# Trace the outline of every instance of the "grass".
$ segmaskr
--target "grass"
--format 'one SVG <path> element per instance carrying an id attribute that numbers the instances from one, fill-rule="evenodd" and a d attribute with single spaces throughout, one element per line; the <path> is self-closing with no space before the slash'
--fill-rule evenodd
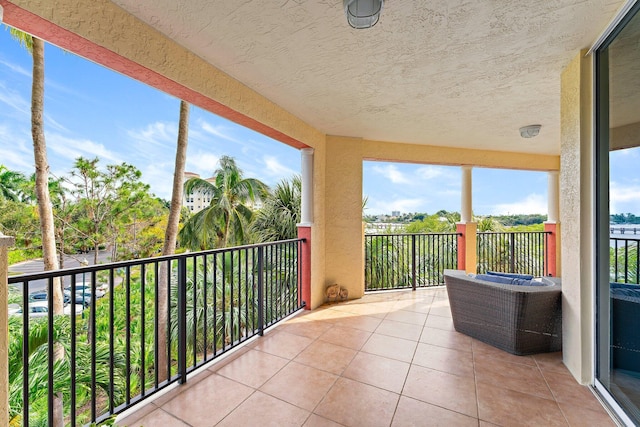
<path id="1" fill-rule="evenodd" d="M 17 263 L 24 261 L 32 260 L 33 259 L 42 257 L 42 251 L 39 249 L 32 250 L 18 249 L 13 249 L 8 252 L 8 263 L 10 266 Z"/>

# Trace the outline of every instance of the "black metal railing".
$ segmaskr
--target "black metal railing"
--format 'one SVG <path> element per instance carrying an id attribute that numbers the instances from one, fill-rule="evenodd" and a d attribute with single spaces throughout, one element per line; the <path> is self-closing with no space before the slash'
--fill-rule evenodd
<path id="1" fill-rule="evenodd" d="M 477 232 L 477 273 L 484 273 L 489 270 L 494 271 L 511 273 L 528 274 L 535 276 L 546 276 L 548 272 L 548 258 L 547 254 L 548 242 L 548 236 L 552 233 L 544 231 L 540 232 Z"/>
<path id="2" fill-rule="evenodd" d="M 10 316 L 10 416 L 21 425 L 51 424 L 55 412 L 62 409 L 65 424 L 74 426 L 103 421 L 141 401 L 175 382 L 185 382 L 189 373 L 233 348 L 303 307 L 300 289 L 302 239 L 293 240 L 68 269 L 8 278 L 11 287 L 21 287 L 22 315 Z M 96 296 L 97 288 L 104 287 L 108 292 L 101 298 L 91 297 L 86 308 L 72 304 L 65 309 L 68 315 L 53 316 L 46 313 L 40 320 L 29 311 L 35 308 L 53 313 L 53 299 L 38 306 L 28 304 L 30 288 L 43 287 L 51 295 L 54 286 L 69 286 L 70 295 L 75 295 L 81 283 L 90 287 L 89 295 Z"/>
<path id="3" fill-rule="evenodd" d="M 444 285 L 443 273 L 445 269 L 457 269 L 457 241 L 459 234 L 455 233 L 430 233 L 428 234 L 371 234 L 365 235 L 365 291 L 412 288 Z"/>
<path id="4" fill-rule="evenodd" d="M 625 283 L 640 284 L 640 279 L 639 275 L 640 267 L 640 260 L 638 256 L 638 250 L 640 242 L 640 236 L 636 237 L 610 237 L 610 278 L 611 282 Z"/>

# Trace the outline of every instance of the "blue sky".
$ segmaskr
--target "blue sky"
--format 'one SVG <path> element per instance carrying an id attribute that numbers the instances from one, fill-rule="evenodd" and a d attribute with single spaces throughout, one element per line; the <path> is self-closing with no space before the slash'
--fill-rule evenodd
<path id="1" fill-rule="evenodd" d="M 45 130 L 51 171 L 56 177 L 68 174 L 76 157 L 100 157 L 102 165 L 126 161 L 140 168 L 143 182 L 148 183 L 155 194 L 166 199 L 170 198 L 177 131 L 179 100 L 136 81 L 47 44 L 45 51 Z M 247 176 L 256 177 L 271 185 L 300 171 L 300 156 L 298 150 L 242 127 L 192 105 L 190 117 L 189 142 L 186 170 L 209 177 L 221 155 L 233 156 Z M 459 211 L 461 173 L 459 167 L 376 162 L 364 162 L 363 192 L 368 198 L 366 214 L 384 214 L 392 211 L 433 213 L 441 209 Z M 29 174 L 34 172 L 30 128 L 31 56 L 11 38 L 8 30 L 4 26 L 0 31 L 0 165 Z M 546 213 L 547 173 L 473 168 L 473 210 L 477 215 Z M 613 204 L 615 212 L 640 212 L 640 184 L 636 180 L 619 178 L 611 184 L 617 201 Z M 638 165 L 638 153 L 633 151 L 614 156 L 622 172 Z"/>

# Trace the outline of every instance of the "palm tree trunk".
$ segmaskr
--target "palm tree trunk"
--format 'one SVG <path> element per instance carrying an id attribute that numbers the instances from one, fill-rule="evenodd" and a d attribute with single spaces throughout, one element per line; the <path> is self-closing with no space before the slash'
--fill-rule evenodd
<path id="1" fill-rule="evenodd" d="M 228 238 L 230 231 L 231 214 L 229 211 L 226 216 L 225 223 L 224 237 L 223 244 L 223 248 L 226 248 L 228 244 Z"/>
<path id="2" fill-rule="evenodd" d="M 44 41 L 34 37 L 32 52 L 33 62 L 32 85 L 31 122 L 34 151 L 34 155 L 36 174 L 36 190 L 42 237 L 44 270 L 55 270 L 59 268 L 58 260 L 56 254 L 55 230 L 53 213 L 50 199 L 48 183 L 49 167 L 47 159 L 43 117 L 44 103 Z M 50 296 L 53 300 L 53 315 L 63 314 L 63 299 L 59 279 L 54 281 Z M 55 426 L 63 426 L 63 408 L 62 393 L 56 392 L 53 400 L 54 418 L 51 423 Z M 61 344 L 56 344 L 54 351 L 54 362 L 64 359 L 64 352 Z"/>
<path id="3" fill-rule="evenodd" d="M 172 196 L 162 255 L 170 255 L 175 253 L 183 194 L 184 174 L 188 141 L 189 105 L 185 100 L 180 102 L 180 115 L 172 192 Z M 158 361 L 157 369 L 160 381 L 170 378 L 167 368 L 168 349 L 167 344 L 168 299 L 169 285 L 169 262 L 163 262 L 160 266 L 158 282 L 158 353 L 157 357 Z"/>

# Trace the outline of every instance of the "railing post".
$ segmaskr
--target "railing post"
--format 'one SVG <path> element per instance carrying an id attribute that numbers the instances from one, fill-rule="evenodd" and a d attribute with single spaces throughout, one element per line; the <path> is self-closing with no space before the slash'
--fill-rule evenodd
<path id="1" fill-rule="evenodd" d="M 178 328 L 178 373 L 180 377 L 180 384 L 186 383 L 187 379 L 187 341 L 186 309 L 187 303 L 186 298 L 187 290 L 186 281 L 187 277 L 186 264 L 186 257 L 178 257 L 177 300 Z"/>
<path id="2" fill-rule="evenodd" d="M 259 335 L 262 336 L 264 335 L 264 326 L 265 322 L 264 315 L 264 253 L 264 246 L 260 246 L 258 249 L 258 327 Z"/>
<path id="3" fill-rule="evenodd" d="M 558 277 L 559 273 L 558 241 L 558 237 L 560 232 L 560 223 L 544 222 L 544 230 L 546 234 L 547 252 L 547 259 L 545 263 L 547 268 L 544 275 Z"/>
<path id="4" fill-rule="evenodd" d="M 8 365 L 9 359 L 8 348 L 9 344 L 8 323 L 8 248 L 14 245 L 14 237 L 4 236 L 0 231 L 0 324 L 2 328 L 2 333 L 0 333 L 0 364 L 5 367 L 0 370 L 0 425 L 9 426 L 9 388 Z"/>
<path id="5" fill-rule="evenodd" d="M 300 224 L 298 224 L 298 238 L 303 240 L 300 246 L 301 250 L 298 255 L 301 266 L 301 273 L 300 282 L 301 286 L 299 298 L 299 305 L 305 304 L 305 309 L 310 310 L 312 305 L 311 300 L 311 244 L 312 230 L 311 226 Z"/>
<path id="6" fill-rule="evenodd" d="M 513 233 L 510 233 L 510 272 L 515 274 L 515 233 L 511 232 Z"/>
<path id="7" fill-rule="evenodd" d="M 416 254 L 416 235 L 412 233 L 412 290 L 415 291 L 416 289 L 416 261 L 417 263 Z"/>

